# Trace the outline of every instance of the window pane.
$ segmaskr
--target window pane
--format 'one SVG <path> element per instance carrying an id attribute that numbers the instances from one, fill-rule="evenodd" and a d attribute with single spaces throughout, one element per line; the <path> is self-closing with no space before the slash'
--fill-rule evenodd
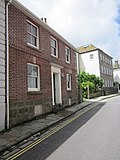
<path id="1" fill-rule="evenodd" d="M 28 77 L 28 88 L 38 88 L 38 78 L 30 77 Z"/>
<path id="2" fill-rule="evenodd" d="M 34 78 L 30 77 L 28 77 L 28 88 L 34 88 Z"/>
<path id="3" fill-rule="evenodd" d="M 28 75 L 32 75 L 32 65 L 28 65 Z"/>
<path id="4" fill-rule="evenodd" d="M 69 57 L 67 53 L 67 61 L 69 61 Z"/>
<path id="5" fill-rule="evenodd" d="M 35 78 L 36 83 L 35 81 L 35 83 L 36 87 L 34 88 L 38 88 L 38 78 Z"/>
<path id="6" fill-rule="evenodd" d="M 52 39 L 51 40 L 51 46 L 55 48 L 56 48 L 56 41 Z"/>
<path id="7" fill-rule="evenodd" d="M 37 46 L 37 41 L 36 37 L 32 36 L 32 45 Z"/>
<path id="8" fill-rule="evenodd" d="M 37 35 L 37 28 L 33 26 L 32 27 L 32 35 L 33 33 L 36 37 Z"/>
<path id="9" fill-rule="evenodd" d="M 56 56 L 56 49 L 52 47 L 51 48 L 51 54 Z"/>
<path id="10" fill-rule="evenodd" d="M 38 67 L 34 66 L 33 67 L 33 76 L 36 76 L 37 78 L 38 74 Z"/>
<path id="11" fill-rule="evenodd" d="M 27 22 L 27 31 L 31 33 L 31 24 Z"/>
<path id="12" fill-rule="evenodd" d="M 31 45 L 31 36 L 28 32 L 27 37 L 27 43 L 30 43 Z"/>
<path id="13" fill-rule="evenodd" d="M 36 88 L 36 78 L 32 78 L 33 84 L 32 88 Z"/>

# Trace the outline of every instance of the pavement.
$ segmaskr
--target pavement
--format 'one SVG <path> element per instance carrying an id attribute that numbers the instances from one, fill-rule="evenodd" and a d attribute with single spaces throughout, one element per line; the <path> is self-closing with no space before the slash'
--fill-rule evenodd
<path id="1" fill-rule="evenodd" d="M 38 133 L 38 132 L 42 134 L 43 132 L 48 130 L 51 127 L 59 123 L 63 120 L 70 117 L 72 115 L 84 108 L 87 107 L 92 104 L 99 101 L 113 97 L 120 95 L 118 94 L 113 94 L 111 95 L 98 97 L 93 99 L 85 100 L 82 103 L 68 107 L 67 107 L 56 113 L 52 113 L 48 114 L 43 117 L 40 118 L 23 124 L 15 127 L 9 130 L 7 130 L 4 132 L 0 132 L 0 154 L 1 154 L 10 148 L 13 147 L 19 143 L 32 136 Z"/>

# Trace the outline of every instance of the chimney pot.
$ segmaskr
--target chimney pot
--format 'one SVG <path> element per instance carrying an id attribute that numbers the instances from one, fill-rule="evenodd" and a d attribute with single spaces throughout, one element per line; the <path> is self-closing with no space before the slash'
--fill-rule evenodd
<path id="1" fill-rule="evenodd" d="M 47 23 L 47 18 L 44 18 L 44 22 Z"/>

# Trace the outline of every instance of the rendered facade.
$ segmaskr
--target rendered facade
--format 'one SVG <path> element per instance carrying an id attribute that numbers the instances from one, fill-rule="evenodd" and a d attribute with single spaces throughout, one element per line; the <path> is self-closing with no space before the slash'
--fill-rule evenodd
<path id="1" fill-rule="evenodd" d="M 113 87 L 113 72 L 112 57 L 107 54 L 98 48 L 96 48 L 96 47 L 92 45 L 87 45 L 89 46 L 83 46 L 79 48 L 80 55 L 79 59 L 80 63 L 80 70 L 81 72 L 84 71 L 87 73 L 91 74 L 95 74 L 97 76 L 101 77 L 103 79 L 104 83 L 104 87 Z"/>

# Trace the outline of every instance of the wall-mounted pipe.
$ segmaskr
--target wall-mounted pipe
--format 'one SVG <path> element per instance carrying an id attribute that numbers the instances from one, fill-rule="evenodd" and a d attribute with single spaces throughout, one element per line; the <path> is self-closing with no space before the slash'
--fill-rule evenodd
<path id="1" fill-rule="evenodd" d="M 11 2 L 12 4 L 12 0 L 6 0 L 6 128 L 9 129 L 9 35 L 8 28 L 9 30 L 8 21 L 8 7 L 10 4 Z"/>

